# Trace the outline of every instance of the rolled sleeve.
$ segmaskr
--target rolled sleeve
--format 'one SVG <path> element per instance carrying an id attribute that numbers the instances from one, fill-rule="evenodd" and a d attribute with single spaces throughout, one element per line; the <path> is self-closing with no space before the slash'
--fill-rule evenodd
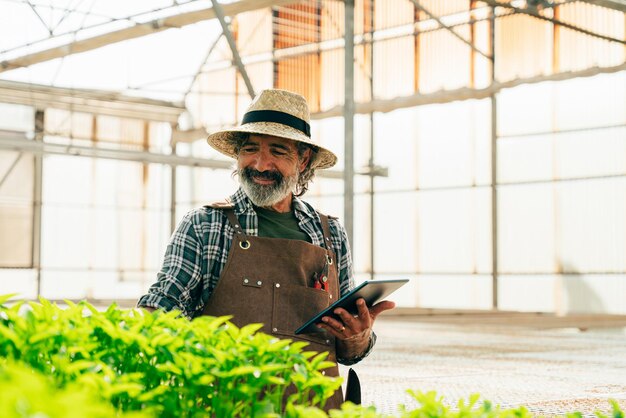
<path id="1" fill-rule="evenodd" d="M 370 338 L 369 344 L 367 348 L 364 353 L 356 357 L 352 358 L 347 358 L 337 357 L 337 362 L 343 365 L 348 366 L 353 365 L 358 363 L 370 354 L 372 351 L 376 342 L 377 337 L 375 333 L 372 331 Z"/>
<path id="2" fill-rule="evenodd" d="M 341 224 L 336 218 L 330 218 L 330 223 L 333 246 L 337 255 L 339 276 L 340 295 L 344 295 L 354 288 L 354 279 L 353 264 L 350 247 L 345 228 Z M 338 357 L 337 360 L 340 364 L 347 365 L 352 365 L 361 361 L 371 353 L 375 345 L 377 339 L 376 334 L 372 331 L 370 338 L 369 344 L 364 353 L 354 358 L 344 358 Z"/>
<path id="3" fill-rule="evenodd" d="M 174 310 L 180 310 L 187 318 L 193 318 L 196 309 L 195 300 L 202 282 L 202 244 L 196 232 L 193 220 L 193 213 L 189 213 L 182 220 L 173 234 L 167 247 L 162 267 L 158 273 L 156 282 L 150 288 L 147 294 L 142 296 L 137 303 L 137 307 L 150 307 L 155 309 Z"/>

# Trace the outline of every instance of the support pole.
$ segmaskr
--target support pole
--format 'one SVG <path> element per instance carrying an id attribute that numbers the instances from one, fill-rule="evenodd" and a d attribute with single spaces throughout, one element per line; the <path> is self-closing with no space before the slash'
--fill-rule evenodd
<path id="1" fill-rule="evenodd" d="M 492 310 L 498 310 L 498 213 L 497 206 L 498 202 L 497 189 L 497 110 L 496 91 L 491 96 L 491 201 L 492 235 Z M 495 81 L 495 73 L 496 69 L 495 62 L 495 19 L 496 21 L 495 7 L 492 7 L 492 14 L 490 22 L 491 65 L 492 73 L 492 85 Z"/>
<path id="2" fill-rule="evenodd" d="M 42 212 L 42 192 L 43 170 L 43 154 L 34 154 L 34 178 L 33 201 L 32 230 L 32 266 L 35 271 L 36 289 L 37 298 L 41 295 L 41 235 L 42 230 L 41 226 Z M 34 140 L 37 142 L 43 142 L 44 124 L 44 117 L 45 115 L 43 110 L 37 110 L 35 114 L 35 136 Z"/>
<path id="3" fill-rule="evenodd" d="M 492 9 L 496 7 L 501 7 L 513 10 L 517 13 L 523 14 L 542 20 L 550 22 L 555 25 L 558 25 L 564 28 L 584 34 L 593 37 L 607 41 L 624 45 L 626 45 L 626 40 L 605 35 L 595 32 L 597 31 L 588 30 L 583 28 L 560 20 L 556 17 L 548 17 L 541 14 L 538 11 L 528 7 L 522 9 L 512 5 L 510 2 L 501 3 L 496 0 L 484 0 L 488 5 L 492 6 Z"/>
<path id="4" fill-rule="evenodd" d="M 480 50 L 471 42 L 467 40 L 461 36 L 451 27 L 447 25 L 437 16 L 432 13 L 421 5 L 418 0 L 411 0 L 416 8 L 424 13 L 430 18 L 434 20 L 443 28 L 447 30 L 454 36 L 462 42 L 471 48 L 472 50 L 488 59 L 492 58 Z"/>
<path id="5" fill-rule="evenodd" d="M 176 227 L 176 215 L 177 195 L 177 191 L 176 184 L 177 180 L 176 176 L 177 172 L 177 165 L 170 165 L 171 175 L 170 212 L 170 233 L 173 233 Z M 177 142 L 172 141 L 171 150 L 171 155 L 176 155 Z"/>
<path id="6" fill-rule="evenodd" d="M 240 73 L 246 85 L 249 94 L 251 98 L 255 98 L 255 93 L 253 87 L 238 51 L 235 40 L 225 20 L 225 15 L 221 6 L 218 0 L 211 0 L 215 14 L 219 21 L 223 31 L 223 33 L 227 40 L 233 56 L 233 61 Z"/>
<path id="7" fill-rule="evenodd" d="M 344 93 L 344 107 L 343 111 L 344 123 L 344 225 L 350 245 L 353 243 L 353 220 L 354 172 L 354 159 L 353 150 L 354 140 L 353 136 L 355 107 L 354 100 L 354 0 L 345 0 L 345 19 L 344 24 L 345 28 L 344 59 L 345 66 L 344 71 L 345 88 Z"/>
<path id="8" fill-rule="evenodd" d="M 7 180 L 11 173 L 15 168 L 22 157 L 23 156 L 23 152 L 19 152 L 13 162 L 5 173 L 0 180 L 0 189 L 6 180 Z"/>
<path id="9" fill-rule="evenodd" d="M 202 69 L 209 59 L 212 53 L 219 43 L 220 40 L 224 33 L 220 33 L 208 50 L 207 53 L 198 68 L 195 74 L 193 79 L 184 95 L 183 103 L 185 103 L 187 98 L 192 92 L 196 82 L 202 73 Z"/>
<path id="10" fill-rule="evenodd" d="M 370 281 L 375 279 L 375 222 L 375 176 L 374 172 L 375 168 L 375 161 L 374 157 L 375 153 L 374 122 L 374 113 L 369 113 L 370 129 L 370 151 L 369 166 L 370 174 L 369 178 L 370 188 L 370 271 Z M 373 44 L 374 22 L 374 0 L 369 0 L 369 13 L 364 13 L 369 19 L 364 21 L 364 32 L 367 30 L 369 43 L 363 46 L 366 59 L 364 64 L 368 66 L 369 72 L 369 81 L 370 95 L 369 99 L 373 101 L 374 95 L 374 85 L 373 78 L 374 74 L 373 55 L 374 46 Z"/>

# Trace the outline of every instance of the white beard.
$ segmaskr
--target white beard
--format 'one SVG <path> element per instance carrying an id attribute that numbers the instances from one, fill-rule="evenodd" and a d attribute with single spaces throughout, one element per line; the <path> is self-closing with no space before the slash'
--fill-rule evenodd
<path id="1" fill-rule="evenodd" d="M 294 192 L 298 181 L 298 174 L 291 176 L 283 177 L 281 181 L 277 181 L 273 184 L 267 185 L 263 185 L 256 183 L 253 179 L 249 178 L 244 174 L 243 169 L 238 169 L 237 171 L 242 188 L 254 205 L 261 207 L 269 207 L 281 201 Z"/>

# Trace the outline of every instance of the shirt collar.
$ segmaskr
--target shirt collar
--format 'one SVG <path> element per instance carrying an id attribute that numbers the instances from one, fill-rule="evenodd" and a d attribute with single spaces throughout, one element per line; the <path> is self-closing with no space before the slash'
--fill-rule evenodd
<path id="1" fill-rule="evenodd" d="M 237 191 L 230 197 L 230 201 L 234 206 L 234 210 L 237 215 L 240 215 L 254 210 L 252 203 L 241 187 L 239 187 Z M 312 207 L 301 199 L 293 195 L 292 202 L 292 208 L 294 212 L 299 219 L 312 218 L 318 219 L 318 214 Z"/>
<path id="2" fill-rule="evenodd" d="M 297 197 L 293 196 L 292 204 L 292 208 L 302 230 L 309 235 L 314 245 L 324 246 L 323 239 L 321 232 L 321 221 L 318 214 L 312 206 Z M 234 207 L 234 211 L 237 216 L 243 216 L 247 224 L 241 226 L 246 233 L 254 236 L 258 235 L 258 219 L 252 203 L 241 187 L 229 198 Z"/>
<path id="3" fill-rule="evenodd" d="M 292 207 L 295 214 L 299 219 L 303 219 L 310 218 L 318 219 L 318 215 L 316 211 L 308 204 L 299 198 L 293 195 L 292 203 Z"/>
<path id="4" fill-rule="evenodd" d="M 253 206 L 250 200 L 240 186 L 237 191 L 229 198 L 230 202 L 234 205 L 234 210 L 237 215 L 240 215 L 251 211 L 254 212 Z"/>

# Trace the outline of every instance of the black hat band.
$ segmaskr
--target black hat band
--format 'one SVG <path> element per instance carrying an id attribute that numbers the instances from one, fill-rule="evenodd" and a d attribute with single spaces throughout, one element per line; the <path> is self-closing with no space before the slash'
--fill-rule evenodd
<path id="1" fill-rule="evenodd" d="M 242 121 L 242 125 L 255 122 L 273 122 L 282 124 L 291 127 L 300 131 L 310 138 L 310 125 L 305 121 L 293 115 L 283 112 L 271 110 L 257 110 L 253 111 L 250 111 L 245 114 Z"/>

